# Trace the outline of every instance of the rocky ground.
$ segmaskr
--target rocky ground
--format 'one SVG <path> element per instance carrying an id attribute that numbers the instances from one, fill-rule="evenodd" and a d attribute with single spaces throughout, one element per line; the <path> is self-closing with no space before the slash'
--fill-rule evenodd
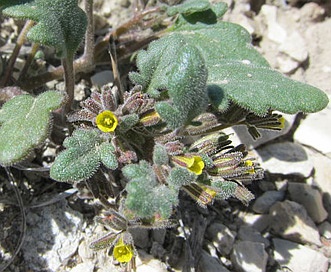
<path id="1" fill-rule="evenodd" d="M 265 178 L 249 186 L 257 197 L 247 208 L 234 201 L 215 202 L 208 210 L 200 208 L 184 195 L 179 213 L 183 223 L 174 229 L 162 230 L 140 230 L 133 234 L 138 250 L 137 271 L 187 271 L 188 262 L 198 264 L 198 271 L 204 272 L 211 271 L 271 271 L 322 272 L 331 271 L 331 129 L 331 106 L 320 112 L 308 115 L 286 116 L 287 126 L 282 133 L 264 133 L 261 140 L 254 142 L 240 126 L 227 132 L 234 133 L 233 141 L 246 143 L 259 159 L 262 166 L 266 171 Z M 316 3 L 312 1 L 233 1 L 227 0 L 230 8 L 224 19 L 241 24 L 252 34 L 254 43 L 272 66 L 291 77 L 318 87 L 331 96 L 331 53 L 330 49 L 331 33 L 331 3 Z M 27 211 L 27 226 L 26 237 L 21 251 L 15 261 L 6 271 L 82 271 L 86 272 L 121 271 L 121 267 L 112 261 L 105 251 L 95 253 L 88 248 L 88 242 L 105 232 L 102 226 L 93 223 L 94 208 L 71 195 L 70 188 L 63 187 L 60 196 L 51 186 L 45 189 L 46 200 L 38 199 Z M 4 250 L 4 244 L 7 248 L 14 248 L 19 231 L 19 210 L 2 194 L 0 203 L 0 266 L 9 258 L 12 252 Z M 131 6 L 129 1 L 95 1 L 99 16 L 103 16 L 113 25 L 129 16 Z M 92 77 L 96 83 L 108 79 L 103 70 Z M 31 176 L 38 183 L 38 178 Z M 37 203 L 43 203 L 40 208 Z"/>

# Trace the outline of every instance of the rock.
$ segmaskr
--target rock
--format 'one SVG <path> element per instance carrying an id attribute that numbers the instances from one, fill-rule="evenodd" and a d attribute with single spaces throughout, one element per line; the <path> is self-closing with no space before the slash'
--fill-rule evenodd
<path id="1" fill-rule="evenodd" d="M 147 248 L 151 245 L 151 241 L 149 237 L 149 231 L 148 229 L 140 228 L 132 228 L 131 230 L 130 228 L 130 233 L 131 233 L 136 246 L 137 246 L 142 249 L 146 249 Z"/>
<path id="2" fill-rule="evenodd" d="M 112 71 L 108 70 L 104 70 L 104 71 L 99 72 L 95 74 L 91 77 L 91 81 L 93 85 L 98 85 L 96 86 L 102 87 L 102 86 L 112 82 L 114 81 L 114 77 Z"/>
<path id="3" fill-rule="evenodd" d="M 295 143 L 289 142 L 279 142 L 258 148 L 257 151 L 260 156 L 262 162 L 261 163 L 262 168 L 272 173 L 280 173 L 284 175 L 295 174 L 303 175 L 304 177 L 308 177 L 311 173 L 313 169 L 313 163 L 309 160 L 305 150 L 301 145 Z"/>
<path id="4" fill-rule="evenodd" d="M 277 56 L 277 67 L 281 72 L 286 74 L 290 74 L 293 72 L 299 67 L 300 63 L 297 61 L 296 61 L 285 55 L 281 55 Z"/>
<path id="5" fill-rule="evenodd" d="M 278 202 L 270 208 L 271 223 L 270 225 L 274 232 L 284 238 L 295 242 L 302 243 L 311 243 L 320 246 L 321 244 L 319 235 L 317 227 L 307 213 L 303 206 L 293 201 L 286 200 L 283 202 Z"/>
<path id="6" fill-rule="evenodd" d="M 319 191 L 313 188 L 307 184 L 293 182 L 288 184 L 288 190 L 290 194 L 291 199 L 296 202 L 304 206 L 309 215 L 315 223 L 320 223 L 326 219 L 328 215 L 326 211 L 323 206 L 322 200 L 322 196 Z"/>
<path id="7" fill-rule="evenodd" d="M 306 29 L 304 34 L 304 38 L 308 41 L 315 41 L 307 43 L 308 50 L 311 57 L 309 60 L 309 69 L 306 70 L 304 74 L 304 80 L 310 84 L 319 88 L 325 91 L 329 94 L 331 94 L 331 86 L 330 82 L 331 74 L 331 65 L 330 63 L 331 53 L 329 44 L 325 41 L 331 41 L 331 31 L 329 31 L 331 27 L 331 18 L 326 18 L 325 20 L 319 23 L 310 24 Z M 324 124 L 327 124 L 325 120 Z M 313 131 L 311 129 L 311 134 Z"/>
<path id="8" fill-rule="evenodd" d="M 202 250 L 201 257 L 201 258 L 198 264 L 197 271 L 198 272 L 216 272 L 214 271 L 221 272 L 229 272 L 229 270 L 224 267 L 217 258 L 213 257 L 204 250 Z"/>
<path id="9" fill-rule="evenodd" d="M 83 216 L 78 212 L 73 210 L 67 205 L 67 201 L 65 199 L 52 205 L 45 206 L 29 210 L 26 217 L 27 219 L 27 230 L 25 240 L 23 244 L 22 251 L 27 266 L 26 270 L 39 271 L 41 267 L 46 267 L 51 271 L 56 271 L 58 270 L 69 261 L 70 257 L 74 255 L 78 248 L 81 237 L 81 231 L 83 224 Z"/>
<path id="10" fill-rule="evenodd" d="M 252 227 L 258 231 L 261 232 L 265 231 L 269 227 L 270 223 L 270 218 L 269 214 L 255 214 L 244 212 L 240 212 L 238 216 L 239 220 L 244 223 L 244 224 Z"/>
<path id="11" fill-rule="evenodd" d="M 260 232 L 259 232 L 253 228 L 248 226 L 241 226 L 238 232 L 238 238 L 243 241 L 248 241 L 262 243 L 264 244 L 265 248 L 269 247 L 270 243 L 269 240 L 263 237 Z"/>
<path id="12" fill-rule="evenodd" d="M 320 235 L 329 240 L 331 240 L 331 224 L 327 221 L 324 222 L 318 226 L 318 228 Z"/>
<path id="13" fill-rule="evenodd" d="M 93 250 L 89 248 L 89 246 L 84 239 L 79 246 L 78 251 L 79 256 L 81 257 L 84 262 L 87 262 L 93 259 L 94 253 L 94 251 Z"/>
<path id="14" fill-rule="evenodd" d="M 237 241 L 233 247 L 233 251 L 231 255 L 231 259 L 236 270 L 242 272 L 262 272 L 266 271 L 266 267 L 268 258 L 268 255 L 265 250 L 264 244 L 255 242 L 247 241 Z"/>
<path id="15" fill-rule="evenodd" d="M 84 262 L 77 265 L 70 270 L 70 272 L 83 272 L 81 271 L 88 272 L 93 272 L 94 270 L 94 266 L 93 262 L 89 261 L 91 262 Z"/>
<path id="16" fill-rule="evenodd" d="M 159 260 L 153 258 L 153 256 L 148 254 L 144 251 L 142 250 L 138 250 L 138 255 L 136 259 L 137 270 L 135 271 L 140 272 L 166 272 L 167 270 L 166 265 Z"/>
<path id="17" fill-rule="evenodd" d="M 267 37 L 271 40 L 275 42 L 280 44 L 284 42 L 286 38 L 287 34 L 285 29 L 277 22 L 277 7 L 275 6 L 267 5 L 263 5 L 261 8 L 260 14 L 264 17 L 265 22 L 267 26 Z"/>
<path id="18" fill-rule="evenodd" d="M 324 154 L 331 154 L 331 143 L 330 139 L 331 131 L 331 126 L 325 124 L 331 124 L 331 106 L 329 102 L 329 105 L 323 110 L 317 113 L 309 114 L 301 123 L 297 130 L 295 131 L 294 138 L 298 142 L 307 146 L 310 146 Z"/>
<path id="19" fill-rule="evenodd" d="M 321 253 L 302 245 L 285 240 L 276 238 L 272 240 L 275 248 L 274 251 L 274 256 L 275 260 L 279 263 L 281 267 L 287 267 L 290 271 L 297 272 L 295 271 L 306 272 L 326 272 L 328 268 L 328 259 Z"/>
<path id="20" fill-rule="evenodd" d="M 224 225 L 220 223 L 213 223 L 207 228 L 206 233 L 206 238 L 213 242 L 213 244 L 219 252 L 223 255 L 228 255 L 230 252 L 232 248 L 235 239 L 236 233 L 232 232 L 229 228 Z"/>
<path id="21" fill-rule="evenodd" d="M 264 192 L 261 196 L 256 199 L 252 207 L 253 211 L 257 213 L 268 213 L 271 206 L 278 201 L 282 201 L 285 195 L 285 192 L 281 191 L 266 191 L 268 192 Z"/>
<path id="22" fill-rule="evenodd" d="M 153 229 L 152 232 L 152 236 L 153 240 L 157 242 L 161 245 L 163 245 L 165 240 L 167 230 L 165 229 Z"/>
<path id="23" fill-rule="evenodd" d="M 326 11 L 325 13 L 325 9 L 316 3 L 310 2 L 311 3 L 306 3 L 300 10 L 300 18 L 302 18 L 302 20 L 313 22 L 317 22 L 322 20 L 324 18 Z"/>
<path id="24" fill-rule="evenodd" d="M 299 32 L 295 31 L 294 32 L 287 36 L 283 43 L 279 46 L 279 50 L 284 53 L 291 57 L 293 59 L 299 62 L 299 63 L 303 63 L 308 57 L 308 52 L 305 40 L 303 38 Z"/>

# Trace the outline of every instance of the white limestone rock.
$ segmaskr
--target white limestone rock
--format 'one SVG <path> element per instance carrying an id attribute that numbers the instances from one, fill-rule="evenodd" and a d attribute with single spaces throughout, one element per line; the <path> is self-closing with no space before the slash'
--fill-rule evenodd
<path id="1" fill-rule="evenodd" d="M 290 271 L 310 272 L 326 272 L 328 269 L 328 260 L 323 254 L 319 252 L 302 245 L 285 240 L 276 238 L 272 240 L 275 248 L 274 253 L 274 257 L 277 262 L 283 267 L 287 267 Z"/>
<path id="2" fill-rule="evenodd" d="M 311 243 L 319 246 L 321 245 L 319 233 L 317 227 L 307 213 L 303 206 L 293 201 L 286 200 L 283 202 L 278 202 L 271 207 L 270 210 L 271 221 L 270 225 L 274 232 L 280 236 L 286 239 L 296 242 L 305 244 L 306 243 Z"/>
<path id="3" fill-rule="evenodd" d="M 296 202 L 304 206 L 308 213 L 315 223 L 320 223 L 326 219 L 328 215 L 327 211 L 324 209 L 322 201 L 322 196 L 318 190 L 311 187 L 310 185 L 306 184 L 293 182 L 288 184 L 288 189 L 291 199 Z"/>
<path id="4" fill-rule="evenodd" d="M 282 52 L 286 54 L 296 61 L 300 62 L 298 63 L 303 63 L 308 57 L 308 52 L 306 44 L 306 41 L 305 41 L 300 33 L 296 31 L 294 31 L 294 32 L 287 36 L 283 43 L 281 44 L 279 48 L 280 52 Z"/>
<path id="5" fill-rule="evenodd" d="M 266 270 L 268 255 L 265 250 L 265 247 L 263 243 L 254 242 L 248 241 L 237 241 L 234 245 L 233 250 L 231 255 L 231 259 L 235 268 L 239 272 L 265 272 Z"/>

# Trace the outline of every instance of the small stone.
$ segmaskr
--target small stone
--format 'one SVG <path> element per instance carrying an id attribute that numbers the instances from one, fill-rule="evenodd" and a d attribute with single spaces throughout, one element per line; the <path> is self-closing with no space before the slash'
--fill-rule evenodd
<path id="1" fill-rule="evenodd" d="M 331 224 L 327 221 L 324 222 L 318 226 L 318 228 L 320 235 L 329 240 L 331 240 Z"/>
<path id="2" fill-rule="evenodd" d="M 153 258 L 153 256 L 148 254 L 144 251 L 142 250 L 138 250 L 138 255 L 136 259 L 137 269 L 136 271 L 139 272 L 165 272 L 168 270 L 167 269 L 166 265 L 159 260 Z"/>
<path id="3" fill-rule="evenodd" d="M 244 212 L 240 212 L 238 218 L 245 224 L 252 227 L 258 231 L 261 232 L 265 231 L 269 227 L 270 223 L 270 215 L 268 214 L 256 214 Z"/>
<path id="4" fill-rule="evenodd" d="M 285 55 L 281 55 L 277 56 L 277 64 L 278 68 L 281 72 L 286 74 L 290 74 L 296 70 L 299 67 L 300 63 L 296 61 Z"/>
<path id="5" fill-rule="evenodd" d="M 299 32 L 295 31 L 288 36 L 287 36 L 285 40 L 279 47 L 280 52 L 282 52 L 286 54 L 296 61 L 300 62 L 298 63 L 303 63 L 308 57 L 308 52 L 305 40 L 303 38 L 300 34 Z"/>
<path id="6" fill-rule="evenodd" d="M 283 202 L 278 202 L 270 208 L 271 223 L 270 225 L 274 232 L 284 238 L 295 242 L 302 243 L 311 243 L 319 246 L 321 245 L 320 238 L 317 227 L 309 216 L 303 206 L 293 201 L 286 200 Z"/>
<path id="7" fill-rule="evenodd" d="M 326 12 L 325 13 L 325 9 L 316 3 L 310 2 L 311 3 L 306 3 L 300 10 L 300 18 L 301 18 L 308 21 L 315 22 L 321 21 L 324 17 Z"/>
<path id="8" fill-rule="evenodd" d="M 149 237 L 149 231 L 148 229 L 138 228 L 132 228 L 131 230 L 130 228 L 130 233 L 131 233 L 136 246 L 137 246 L 140 248 L 144 249 L 148 248 L 151 244 L 151 241 Z"/>
<path id="9" fill-rule="evenodd" d="M 79 246 L 78 251 L 79 256 L 81 257 L 84 262 L 87 262 L 93 259 L 94 254 L 93 250 L 89 248 L 89 246 L 84 239 Z"/>
<path id="10" fill-rule="evenodd" d="M 112 82 L 114 81 L 114 77 L 112 71 L 108 70 L 104 70 L 104 71 L 99 72 L 95 74 L 91 77 L 91 81 L 93 85 L 98 85 L 96 86 L 102 87 L 102 86 Z"/>
<path id="11" fill-rule="evenodd" d="M 272 173 L 280 173 L 284 175 L 295 174 L 303 175 L 304 177 L 308 177 L 311 173 L 313 169 L 313 164 L 308 158 L 307 154 L 304 148 L 300 145 L 295 143 L 289 142 L 280 142 L 261 147 L 257 151 L 262 159 L 261 166 L 265 169 Z"/>
<path id="12" fill-rule="evenodd" d="M 277 7 L 275 6 L 267 5 L 263 5 L 260 12 L 262 16 L 264 16 L 265 21 L 268 28 L 267 33 L 267 37 L 271 40 L 280 44 L 284 42 L 286 38 L 287 34 L 285 29 L 277 22 Z"/>
<path id="13" fill-rule="evenodd" d="M 221 272 L 229 272 L 229 270 L 224 267 L 220 262 L 218 259 L 213 257 L 204 250 L 202 250 L 201 257 L 201 258 L 198 264 L 197 271 L 198 272 L 216 272 L 214 271 Z"/>
<path id="14" fill-rule="evenodd" d="M 81 271 L 88 272 L 93 272 L 95 267 L 93 263 L 90 261 L 88 262 L 84 262 L 77 265 L 70 270 L 70 272 L 83 272 Z"/>
<path id="15" fill-rule="evenodd" d="M 281 191 L 266 191 L 268 192 L 264 192 L 261 196 L 256 199 L 252 207 L 253 211 L 257 213 L 268 213 L 271 206 L 277 202 L 278 201 L 282 201 L 285 195 L 285 192 Z"/>
<path id="16" fill-rule="evenodd" d="M 303 205 L 314 222 L 320 223 L 326 219 L 328 215 L 326 211 L 323 206 L 322 200 L 322 196 L 319 191 L 313 188 L 307 184 L 292 182 L 294 183 L 289 183 L 288 188 L 289 193 L 292 200 Z"/>
<path id="17" fill-rule="evenodd" d="M 328 268 L 328 259 L 321 253 L 302 245 L 285 240 L 276 238 L 272 240 L 275 248 L 274 252 L 274 256 L 275 260 L 279 263 L 281 267 L 287 267 L 290 271 L 311 272 L 326 272 Z"/>
<path id="18" fill-rule="evenodd" d="M 232 232 L 229 228 L 224 225 L 220 223 L 213 223 L 207 228 L 206 233 L 206 238 L 213 242 L 213 244 L 222 255 L 228 255 L 230 252 L 232 248 L 236 235 L 236 233 Z"/>
<path id="19" fill-rule="evenodd" d="M 231 259 L 237 271 L 244 272 L 250 271 L 251 272 L 262 272 L 266 271 L 267 262 L 268 258 L 268 255 L 265 250 L 264 244 L 255 242 L 247 241 L 237 241 L 233 247 L 233 251 L 231 255 Z"/>
<path id="20" fill-rule="evenodd" d="M 330 139 L 331 131 L 331 126 L 325 124 L 331 124 L 331 106 L 329 102 L 329 105 L 323 110 L 317 113 L 309 114 L 300 124 L 294 135 L 294 139 L 299 142 L 307 146 L 310 146 L 324 154 L 331 153 L 331 143 Z"/>
<path id="21" fill-rule="evenodd" d="M 248 241 L 262 243 L 264 244 L 266 248 L 269 247 L 270 243 L 269 240 L 263 237 L 260 232 L 259 232 L 253 228 L 248 226 L 241 226 L 238 232 L 238 238 L 243 241 Z"/>

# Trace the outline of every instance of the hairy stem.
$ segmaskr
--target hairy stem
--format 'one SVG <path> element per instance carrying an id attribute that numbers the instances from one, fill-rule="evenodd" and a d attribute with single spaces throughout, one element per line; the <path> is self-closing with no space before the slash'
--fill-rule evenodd
<path id="1" fill-rule="evenodd" d="M 68 95 L 68 100 L 66 105 L 65 106 L 65 110 L 64 114 L 70 112 L 74 99 L 75 76 L 74 71 L 73 58 L 73 54 L 68 54 L 67 58 L 65 58 L 61 60 L 63 68 L 64 68 L 64 74 L 65 88 Z"/>

